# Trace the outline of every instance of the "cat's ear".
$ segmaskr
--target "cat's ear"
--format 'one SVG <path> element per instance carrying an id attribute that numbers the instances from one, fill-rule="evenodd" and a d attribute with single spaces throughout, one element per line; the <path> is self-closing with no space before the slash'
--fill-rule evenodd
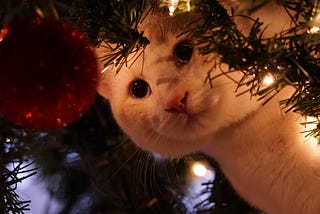
<path id="1" fill-rule="evenodd" d="M 110 71 L 100 60 L 99 67 L 100 72 L 99 83 L 97 88 L 97 92 L 102 96 L 107 99 L 111 96 L 111 90 L 109 78 L 108 72 L 110 72 Z M 105 44 L 103 44 L 96 48 L 96 54 L 98 57 L 98 58 L 102 59 L 111 51 L 106 47 L 109 47 Z"/>
<path id="2" fill-rule="evenodd" d="M 109 78 L 107 74 L 108 71 L 103 71 L 105 72 L 101 72 L 101 76 L 100 77 L 98 86 L 97 91 L 100 95 L 107 99 L 109 99 L 111 95 L 111 81 L 110 83 Z"/>

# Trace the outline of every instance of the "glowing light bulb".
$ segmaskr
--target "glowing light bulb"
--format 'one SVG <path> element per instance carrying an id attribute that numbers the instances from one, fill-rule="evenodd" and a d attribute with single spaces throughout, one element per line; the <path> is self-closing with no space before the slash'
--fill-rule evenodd
<path id="1" fill-rule="evenodd" d="M 188 12 L 191 10 L 190 1 L 191 0 L 187 0 L 186 3 L 186 7 Z"/>
<path id="2" fill-rule="evenodd" d="M 178 5 L 179 1 L 180 0 L 168 0 L 168 4 L 169 14 L 171 16 L 173 16 L 174 12 L 176 9 Z"/>
<path id="3" fill-rule="evenodd" d="M 319 32 L 320 31 L 320 27 L 316 26 L 311 27 L 308 31 L 308 33 L 313 34 L 315 34 Z"/>
<path id="4" fill-rule="evenodd" d="M 192 170 L 193 174 L 197 175 L 195 176 L 204 177 L 207 173 L 207 169 L 203 164 L 199 162 L 195 162 L 192 166 Z"/>
<path id="5" fill-rule="evenodd" d="M 172 16 L 173 16 L 174 12 L 176 8 L 173 6 L 169 6 L 169 15 Z"/>
<path id="6" fill-rule="evenodd" d="M 264 77 L 263 82 L 263 86 L 271 86 L 274 82 L 275 80 L 273 76 L 274 75 L 268 74 Z"/>
<path id="7" fill-rule="evenodd" d="M 320 29 L 320 11 L 318 7 L 316 6 L 313 10 L 314 16 L 310 18 L 310 22 L 311 24 L 310 28 L 307 32 L 311 34 L 315 34 L 319 33 Z"/>

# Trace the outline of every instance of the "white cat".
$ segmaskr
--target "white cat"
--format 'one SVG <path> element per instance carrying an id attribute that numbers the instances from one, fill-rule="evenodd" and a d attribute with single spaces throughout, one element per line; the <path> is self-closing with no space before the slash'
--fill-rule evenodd
<path id="1" fill-rule="evenodd" d="M 300 124 L 302 120 L 299 115 L 292 113 L 283 113 L 279 105 L 279 101 L 290 96 L 290 90 L 284 90 L 264 105 L 257 101 L 257 97 L 251 97 L 249 93 L 237 96 L 236 90 L 236 83 L 223 74 L 210 83 L 204 82 L 215 61 L 213 56 L 202 56 L 190 45 L 193 41 L 183 36 L 177 37 L 192 17 L 186 14 L 172 17 L 154 14 L 148 16 L 140 26 L 140 30 L 144 32 L 150 43 L 145 50 L 144 55 L 131 65 L 123 66 L 117 75 L 116 68 L 111 66 L 103 73 L 98 92 L 110 101 L 112 111 L 117 122 L 126 134 L 141 148 L 148 151 L 158 153 L 169 158 L 176 158 L 197 151 L 202 152 L 212 157 L 219 163 L 221 168 L 237 192 L 252 205 L 268 213 L 275 214 L 311 214 L 320 213 L 320 151 L 317 145 L 309 142 L 301 132 L 304 127 Z M 273 5 L 262 10 L 256 16 L 263 16 L 269 26 L 269 34 L 279 31 L 288 24 L 286 14 L 278 7 Z M 228 66 L 220 63 L 210 75 L 214 76 L 228 71 Z M 228 74 L 235 80 L 239 80 L 243 74 L 235 72 Z"/>

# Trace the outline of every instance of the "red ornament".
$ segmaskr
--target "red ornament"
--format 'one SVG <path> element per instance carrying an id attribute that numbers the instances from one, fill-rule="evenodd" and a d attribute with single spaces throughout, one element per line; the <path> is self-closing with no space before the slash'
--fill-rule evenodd
<path id="1" fill-rule="evenodd" d="M 15 22 L 0 31 L 0 114 L 5 118 L 10 121 L 26 128 L 37 129 L 49 129 L 63 127 L 67 126 L 79 119 L 83 113 L 87 110 L 95 98 L 98 81 L 98 66 L 96 57 L 94 52 L 87 37 L 81 32 L 65 22 L 47 18 L 42 19 L 38 18 L 32 20 Z"/>

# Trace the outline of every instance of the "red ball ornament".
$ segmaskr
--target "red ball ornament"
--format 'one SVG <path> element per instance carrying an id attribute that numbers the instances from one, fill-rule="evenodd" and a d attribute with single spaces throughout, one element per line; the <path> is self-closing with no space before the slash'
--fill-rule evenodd
<path id="1" fill-rule="evenodd" d="M 99 75 L 97 59 L 89 41 L 85 35 L 68 23 L 48 18 L 41 19 L 37 18 L 30 20 L 13 22 L 0 32 L 0 114 L 5 118 L 10 121 L 26 128 L 37 129 L 50 129 L 64 127 L 69 125 L 79 119 L 83 113 L 87 110 L 95 98 Z"/>

